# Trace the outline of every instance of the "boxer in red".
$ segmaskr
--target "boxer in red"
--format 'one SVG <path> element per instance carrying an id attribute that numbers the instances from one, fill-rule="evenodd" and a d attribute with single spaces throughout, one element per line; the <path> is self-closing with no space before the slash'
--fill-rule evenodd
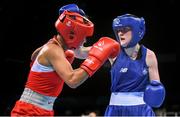
<path id="1" fill-rule="evenodd" d="M 109 57 L 115 57 L 119 53 L 120 47 L 119 43 L 112 39 L 107 37 L 102 37 L 99 41 L 94 44 L 89 52 L 87 59 L 81 64 L 79 68 L 73 69 L 71 65 L 74 59 L 74 52 L 69 49 L 75 49 L 79 47 L 85 41 L 86 37 L 93 35 L 94 25 L 85 15 L 82 9 L 80 9 L 77 5 L 73 4 L 69 4 L 60 8 L 59 13 L 59 17 L 56 22 L 55 25 L 58 34 L 53 37 L 50 41 L 41 47 L 36 50 L 32 55 L 32 64 L 24 90 L 20 98 L 16 103 L 12 111 L 11 112 L 11 116 L 53 116 L 54 114 L 53 106 L 56 99 L 60 94 L 63 88 L 65 82 L 69 87 L 74 88 L 78 87 L 80 85 L 95 73 Z"/>

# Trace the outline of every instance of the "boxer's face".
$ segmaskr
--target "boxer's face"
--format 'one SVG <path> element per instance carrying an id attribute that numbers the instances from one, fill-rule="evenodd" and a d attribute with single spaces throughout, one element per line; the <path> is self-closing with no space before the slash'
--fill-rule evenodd
<path id="1" fill-rule="evenodd" d="M 132 38 L 132 31 L 130 27 L 123 27 L 118 30 L 118 35 L 120 39 L 120 42 L 122 47 L 126 47 L 128 45 Z"/>

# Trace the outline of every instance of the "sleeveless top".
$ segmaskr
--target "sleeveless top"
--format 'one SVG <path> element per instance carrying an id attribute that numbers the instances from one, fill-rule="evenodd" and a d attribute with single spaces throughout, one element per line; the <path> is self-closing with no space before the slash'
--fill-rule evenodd
<path id="1" fill-rule="evenodd" d="M 29 88 L 34 91 L 41 94 L 48 96 L 53 96 L 57 97 L 61 92 L 63 88 L 64 82 L 58 75 L 52 66 L 47 66 L 41 65 L 38 61 L 38 57 L 37 55 L 36 59 L 33 64 L 31 68 L 30 72 L 28 76 L 28 79 L 26 83 L 25 87 Z M 40 52 L 41 54 L 41 51 Z"/>
<path id="2" fill-rule="evenodd" d="M 147 48 L 142 45 L 139 51 L 141 52 L 141 56 L 140 58 L 136 60 L 132 60 L 125 52 L 123 48 L 122 50 L 117 57 L 112 67 L 111 72 L 111 92 L 140 92 L 144 91 L 146 86 L 149 82 L 149 79 L 148 68 L 146 64 L 146 58 Z"/>

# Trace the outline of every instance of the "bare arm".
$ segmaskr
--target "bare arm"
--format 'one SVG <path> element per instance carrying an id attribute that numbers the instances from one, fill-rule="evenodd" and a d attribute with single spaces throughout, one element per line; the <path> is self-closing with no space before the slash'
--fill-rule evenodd
<path id="1" fill-rule="evenodd" d="M 159 71 L 158 68 L 158 64 L 156 56 L 154 52 L 148 49 L 147 51 L 146 62 L 149 68 L 148 67 L 149 72 L 149 76 L 150 80 L 156 80 L 160 81 Z"/>
<path id="2" fill-rule="evenodd" d="M 79 59 L 86 59 L 88 55 L 89 51 L 91 48 L 91 46 L 87 47 L 81 46 L 80 47 L 74 50 L 73 50 L 75 54 L 75 57 Z"/>
<path id="3" fill-rule="evenodd" d="M 148 64 L 150 82 L 146 87 L 144 92 L 144 96 L 143 98 L 146 103 L 147 104 L 152 107 L 156 108 L 160 107 L 163 103 L 165 98 L 166 93 L 165 89 L 163 85 L 160 81 L 159 73 L 158 68 L 158 64 L 157 59 L 154 52 L 148 49 L 147 51 L 146 62 L 147 66 Z"/>
<path id="4" fill-rule="evenodd" d="M 46 55 L 48 59 L 48 60 L 52 65 L 56 71 L 58 75 L 62 78 L 69 87 L 74 88 L 75 88 L 83 83 L 88 77 L 88 75 L 86 71 L 80 68 L 73 70 L 73 69 L 71 65 L 66 58 L 64 53 L 63 49 L 58 46 L 51 44 L 49 44 L 48 47 L 48 52 L 47 50 Z"/>

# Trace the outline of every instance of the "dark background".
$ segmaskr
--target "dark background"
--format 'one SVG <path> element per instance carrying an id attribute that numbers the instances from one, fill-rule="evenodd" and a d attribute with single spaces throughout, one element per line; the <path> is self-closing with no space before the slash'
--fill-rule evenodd
<path id="1" fill-rule="evenodd" d="M 178 38 L 174 32 L 176 23 L 175 20 L 177 16 L 175 8 L 175 4 L 174 0 L 101 0 L 47 0 L 0 0 L 0 48 L 1 52 L 0 57 L 1 61 L 0 63 L 1 69 L 0 86 L 0 115 L 9 115 L 10 112 L 16 100 L 18 100 L 23 90 L 28 74 L 31 53 L 37 48 L 49 40 L 56 32 L 54 27 L 54 23 L 58 16 L 58 9 L 62 6 L 71 3 L 75 3 L 86 12 L 90 19 L 95 25 L 95 30 L 94 35 L 88 42 L 87 46 L 92 44 L 98 40 L 101 36 L 109 36 L 114 38 L 114 36 L 111 24 L 113 19 L 117 16 L 122 14 L 129 13 L 145 18 L 146 24 L 146 34 L 144 38 L 141 42 L 156 53 L 158 60 L 161 79 L 166 88 L 167 94 L 164 104 L 158 109 L 161 109 L 170 112 L 174 111 L 177 112 L 180 110 L 179 103 L 180 95 L 178 90 L 178 76 L 176 76 L 176 39 Z M 66 84 L 62 92 L 62 93 L 56 101 L 54 109 L 56 115 L 79 115 L 88 113 L 90 111 L 97 111 L 98 115 L 103 115 L 110 96 L 110 77 L 109 73 L 110 65 L 107 61 L 102 68 L 95 73 L 93 77 L 89 79 L 83 84 L 76 89 L 70 89 Z M 74 68 L 78 67 L 82 60 L 77 60 L 77 58 L 73 64 Z"/>

